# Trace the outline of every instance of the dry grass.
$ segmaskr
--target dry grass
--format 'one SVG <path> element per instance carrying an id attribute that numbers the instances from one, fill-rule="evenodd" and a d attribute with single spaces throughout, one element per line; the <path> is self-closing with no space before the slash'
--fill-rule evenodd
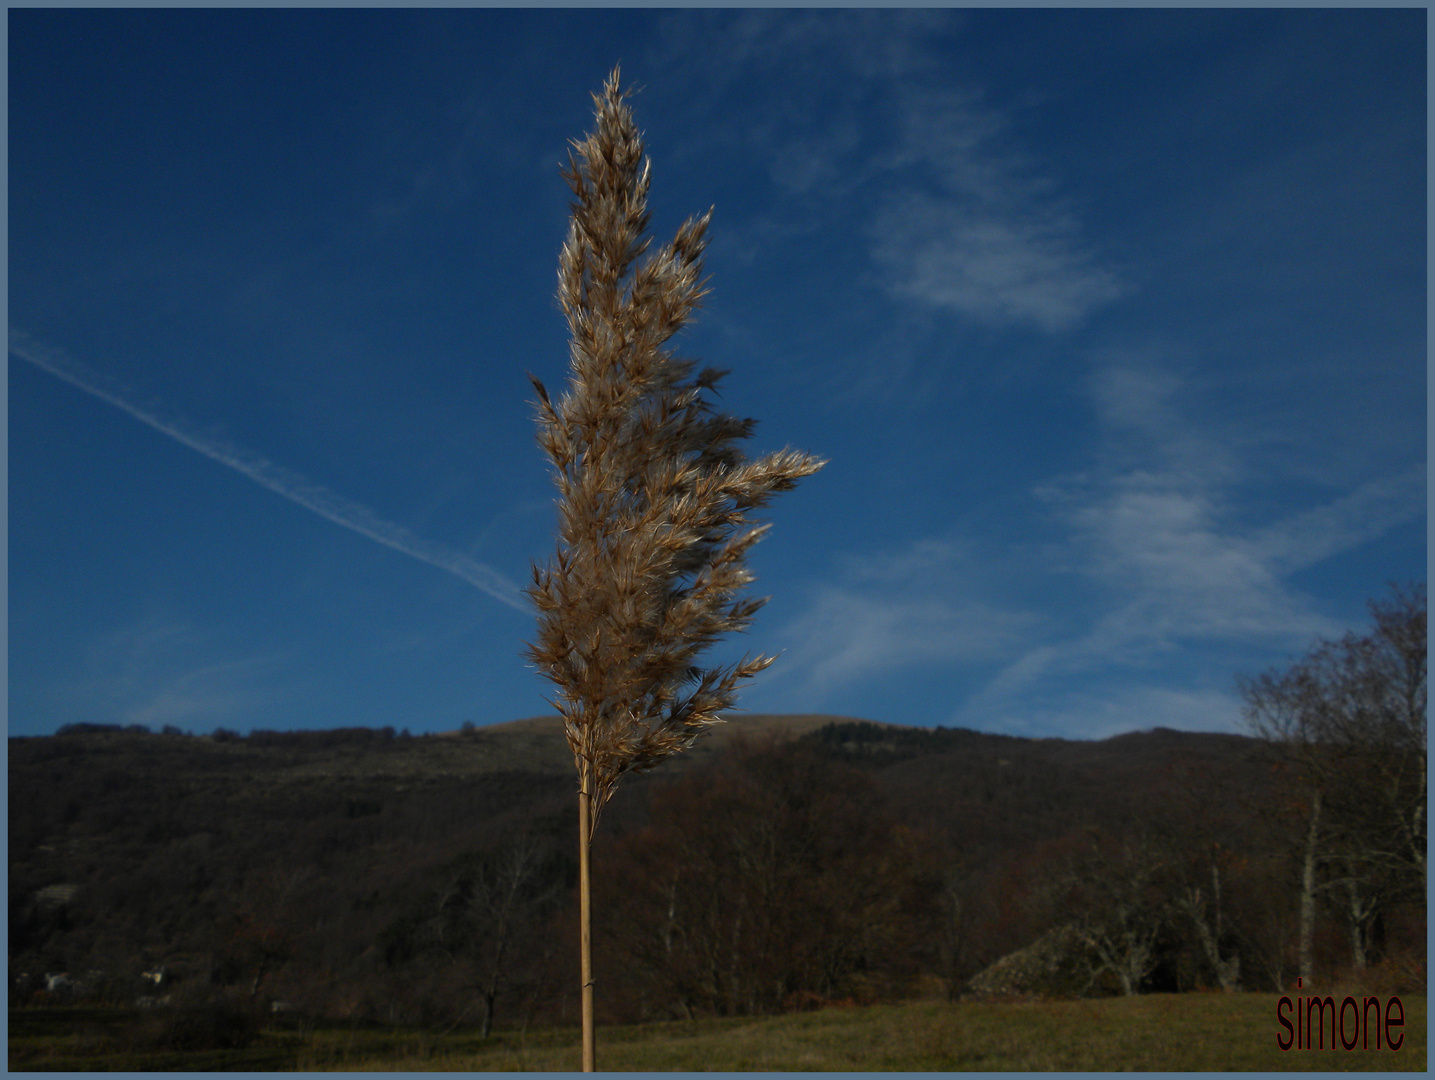
<path id="1" fill-rule="evenodd" d="M 1280 1051 L 1276 1044 L 1276 994 L 1189 994 L 1058 1002 L 948 1004 L 935 1002 L 834 1009 L 768 1018 L 734 1018 L 602 1028 L 597 1065 L 605 1071 L 1425 1071 L 1427 1058 L 1426 996 L 1403 995 L 1405 1044 L 1400 1051 Z M 12 1012 L 11 1066 L 25 1069 L 222 1070 L 431 1072 L 436 1071 L 575 1071 L 579 1064 L 579 1032 L 573 1028 L 498 1034 L 485 1041 L 474 1030 L 440 1034 L 419 1030 L 322 1027 L 305 1036 L 273 1032 L 247 1051 L 146 1055 L 120 1051 L 121 1040 L 112 1037 L 109 1052 L 76 1036 L 17 1035 L 15 1017 Z"/>
<path id="2" fill-rule="evenodd" d="M 1002 1004 L 929 1002 L 820 1011 L 765 1019 L 730 1019 L 603 1029 L 598 1066 L 605 1071 L 1264 1071 L 1426 1070 L 1426 998 L 1404 997 L 1406 1042 L 1400 1051 L 1280 1051 L 1276 1044 L 1276 994 L 1189 994 L 1079 1001 Z M 344 1067 L 396 1071 L 571 1071 L 578 1067 L 578 1032 L 545 1032 L 522 1043 L 508 1036 L 483 1049 L 400 1058 Z"/>
<path id="3" fill-rule="evenodd" d="M 646 258 L 650 165 L 615 68 L 595 100 L 596 128 L 573 146 L 565 176 L 575 197 L 559 265 L 558 299 L 569 324 L 571 373 L 566 394 L 555 401 L 536 377 L 538 442 L 551 461 L 558 494 L 558 548 L 549 566 L 534 566 L 529 595 L 538 609 L 538 634 L 526 654 L 559 691 L 556 702 L 579 775 L 579 877 L 584 1071 L 591 1070 L 593 1053 L 589 845 L 600 814 L 623 774 L 650 769 L 690 745 L 734 705 L 737 685 L 773 663 L 773 657 L 749 656 L 728 667 L 698 668 L 698 655 L 725 634 L 744 629 L 766 600 L 741 596 L 754 577 L 745 565 L 748 552 L 767 529 L 752 523 L 750 512 L 824 466 L 820 458 L 788 449 L 748 462 L 738 446 L 753 433 L 754 421 L 717 412 L 707 397 L 726 373 L 712 367 L 701 371 L 667 347 L 705 296 L 701 262 L 711 213 L 684 222 L 671 243 Z"/>
<path id="4" fill-rule="evenodd" d="M 709 398 L 726 372 L 697 367 L 668 348 L 704 297 L 703 258 L 710 213 L 684 222 L 671 243 L 648 255 L 650 165 L 615 68 L 595 102 L 596 127 L 574 146 L 565 175 L 575 197 L 560 262 L 558 297 L 570 329 L 570 376 L 565 394 L 555 400 L 536 377 L 538 441 L 551 462 L 559 497 L 557 551 L 548 566 L 535 568 L 529 594 L 538 609 L 538 634 L 527 655 L 558 690 L 557 706 L 580 774 L 580 790 L 591 798 L 590 829 L 623 773 L 648 769 L 692 743 L 734 705 L 736 686 L 773 662 L 768 656 L 748 657 L 729 667 L 696 667 L 698 656 L 721 636 L 745 628 L 765 600 L 741 595 L 754 576 L 745 567 L 747 553 L 767 529 L 752 522 L 751 512 L 824 466 L 815 456 L 787 449 L 749 462 L 740 449 L 756 422 L 715 411 Z"/>

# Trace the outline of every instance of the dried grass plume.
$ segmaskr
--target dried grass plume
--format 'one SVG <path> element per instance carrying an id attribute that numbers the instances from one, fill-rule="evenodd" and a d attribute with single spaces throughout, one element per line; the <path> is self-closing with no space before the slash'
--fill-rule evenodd
<path id="1" fill-rule="evenodd" d="M 529 594 L 538 609 L 538 635 L 526 654 L 559 689 L 557 706 L 592 810 L 589 831 L 624 772 L 648 769 L 687 746 L 734 704 L 738 684 L 772 664 L 773 657 L 750 656 L 731 666 L 703 669 L 696 664 L 699 653 L 724 634 L 745 628 L 766 599 L 739 595 L 753 579 L 744 558 L 768 527 L 752 524 L 749 513 L 826 464 L 812 455 L 787 449 L 749 462 L 738 449 L 756 423 L 715 411 L 706 396 L 727 372 L 696 367 L 666 347 L 705 296 L 701 264 L 711 212 L 683 223 L 671 244 L 647 255 L 649 164 L 615 67 L 601 95 L 595 94 L 596 129 L 574 144 L 564 174 L 576 198 L 560 260 L 558 297 L 571 330 L 571 375 L 566 394 L 556 402 L 536 378 L 538 441 L 553 463 L 559 510 L 558 547 L 550 566 L 535 566 Z"/>

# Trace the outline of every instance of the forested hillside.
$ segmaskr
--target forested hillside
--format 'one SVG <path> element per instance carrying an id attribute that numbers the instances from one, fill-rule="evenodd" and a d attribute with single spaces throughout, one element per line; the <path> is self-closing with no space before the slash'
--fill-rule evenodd
<path id="1" fill-rule="evenodd" d="M 969 731 L 899 727 L 820 717 L 738 717 L 698 752 L 626 782 L 604 814 L 594 847 L 596 956 L 601 1020 L 781 1011 L 833 1000 L 963 992 L 992 963 L 1062 928 L 1085 943 L 1035 989 L 1081 994 L 1293 982 L 1300 818 L 1276 760 L 1251 738 L 1159 730 L 1096 742 L 1018 739 Z M 571 758 L 551 718 L 423 738 L 372 730 L 196 736 L 98 728 L 9 741 L 11 1003 L 75 994 L 118 1000 L 238 997 L 320 1015 L 388 1021 L 517 1024 L 574 1019 L 576 820 Z M 1418 955 L 1423 979 L 1424 904 L 1393 893 L 1381 916 L 1379 953 Z M 1321 970 L 1331 972 L 1351 959 L 1337 909 L 1323 910 L 1318 945 Z"/>

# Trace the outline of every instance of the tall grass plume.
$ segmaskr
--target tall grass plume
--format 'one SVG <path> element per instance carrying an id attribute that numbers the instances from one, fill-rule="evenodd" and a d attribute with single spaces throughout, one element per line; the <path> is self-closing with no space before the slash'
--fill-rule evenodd
<path id="1" fill-rule="evenodd" d="M 538 635 L 526 654 L 552 682 L 579 777 L 584 1069 L 593 1069 L 588 850 L 598 816 L 624 774 L 652 768 L 708 730 L 735 701 L 738 684 L 771 665 L 773 656 L 747 656 L 733 665 L 701 668 L 698 655 L 723 635 L 746 628 L 765 600 L 741 595 L 753 578 L 744 560 L 768 526 L 754 524 L 749 514 L 826 462 L 789 448 L 749 462 L 739 448 L 756 423 L 716 411 L 707 396 L 728 372 L 697 366 L 667 348 L 705 296 L 701 264 L 711 212 L 685 221 L 670 244 L 647 256 L 649 164 L 615 67 L 595 101 L 596 127 L 574 144 L 564 174 L 576 198 L 560 259 L 558 297 L 569 326 L 571 372 L 567 392 L 556 402 L 536 377 L 538 441 L 552 462 L 559 498 L 558 548 L 549 566 L 535 566 L 529 594 L 538 609 Z"/>

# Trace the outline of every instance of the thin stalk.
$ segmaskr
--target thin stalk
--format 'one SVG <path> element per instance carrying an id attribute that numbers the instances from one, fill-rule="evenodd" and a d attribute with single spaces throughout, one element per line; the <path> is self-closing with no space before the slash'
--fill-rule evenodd
<path id="1" fill-rule="evenodd" d="M 591 916 L 590 861 L 591 831 L 590 825 L 591 803 L 590 781 L 591 769 L 585 767 L 581 771 L 581 786 L 579 794 L 580 867 L 580 936 L 581 970 L 582 1060 L 582 1072 L 595 1072 L 595 1038 L 593 985 L 591 961 Z"/>
<path id="2" fill-rule="evenodd" d="M 1316 901 L 1316 869 L 1321 810 L 1321 790 L 1317 788 L 1313 791 L 1308 834 L 1304 855 L 1299 918 L 1299 965 L 1303 986 L 1308 987 L 1315 985 L 1313 975 L 1313 941 Z"/>

